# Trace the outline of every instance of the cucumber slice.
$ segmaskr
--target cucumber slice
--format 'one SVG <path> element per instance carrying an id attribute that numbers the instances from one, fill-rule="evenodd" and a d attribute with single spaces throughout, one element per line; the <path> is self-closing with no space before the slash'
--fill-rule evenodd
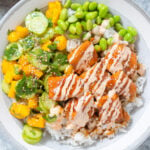
<path id="1" fill-rule="evenodd" d="M 35 40 L 33 36 L 29 36 L 21 40 L 20 41 L 21 46 L 22 44 L 23 50 L 26 51 L 24 52 L 29 51 L 34 48 L 35 44 Z"/>
<path id="2" fill-rule="evenodd" d="M 54 29 L 53 28 L 49 28 L 45 34 L 41 37 L 40 42 L 41 43 L 43 44 L 44 43 L 49 40 L 53 38 L 55 33 L 54 34 Z"/>
<path id="3" fill-rule="evenodd" d="M 41 63 L 41 61 L 42 60 L 38 59 L 38 56 L 42 55 L 43 50 L 39 49 L 34 49 L 29 53 L 28 57 L 28 61 L 32 64 L 34 64 L 32 65 L 40 69 L 40 70 L 44 70 L 43 71 L 47 69 L 48 65 L 46 64 Z"/>
<path id="4" fill-rule="evenodd" d="M 44 79 L 44 87 L 47 93 L 49 92 L 49 91 L 48 78 L 52 75 L 46 75 Z"/>
<path id="5" fill-rule="evenodd" d="M 9 60 L 7 61 L 11 61 L 19 59 L 23 52 L 23 50 L 22 46 L 18 43 L 14 42 L 15 43 L 10 43 L 6 48 L 4 52 L 4 59 Z"/>
<path id="6" fill-rule="evenodd" d="M 25 20 L 25 24 L 29 31 L 30 31 L 38 35 L 39 35 L 43 34 L 46 30 L 48 26 L 48 20 L 45 15 L 41 12 L 37 11 L 34 11 L 29 14 L 27 16 Z"/>
<path id="7" fill-rule="evenodd" d="M 21 98 L 26 99 L 32 98 L 37 92 L 37 80 L 31 77 L 23 77 L 22 79 L 17 82 L 15 90 L 16 90 L 16 95 Z"/>
<path id="8" fill-rule="evenodd" d="M 3 93 L 4 91 L 7 95 L 9 93 L 10 85 L 9 84 L 4 81 L 6 80 L 3 80 L 2 83 L 2 87 Z"/>
<path id="9" fill-rule="evenodd" d="M 22 134 L 22 137 L 26 143 L 31 144 L 36 144 L 40 142 L 41 138 L 37 139 L 31 139 L 26 136 L 27 135 Z"/>
<path id="10" fill-rule="evenodd" d="M 40 98 L 39 102 L 39 106 L 42 110 L 43 111 L 46 113 L 49 113 L 50 108 L 56 105 L 56 102 L 50 99 L 49 100 L 49 96 L 45 91 Z"/>
<path id="11" fill-rule="evenodd" d="M 37 143 L 41 140 L 42 136 L 42 130 L 38 128 L 32 127 L 28 125 L 25 125 L 23 129 L 22 136 L 25 141 L 30 144 L 34 144 Z"/>

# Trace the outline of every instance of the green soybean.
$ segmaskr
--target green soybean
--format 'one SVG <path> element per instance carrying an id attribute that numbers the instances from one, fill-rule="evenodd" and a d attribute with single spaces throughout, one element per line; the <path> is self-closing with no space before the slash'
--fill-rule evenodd
<path id="1" fill-rule="evenodd" d="M 102 20 L 99 15 L 98 17 L 97 15 L 96 22 L 99 26 L 100 25 L 102 21 Z"/>
<path id="2" fill-rule="evenodd" d="M 83 11 L 83 9 L 81 5 L 80 7 L 78 7 L 76 11 Z"/>
<path id="3" fill-rule="evenodd" d="M 82 38 L 84 42 L 85 41 L 90 39 L 92 35 L 91 36 L 91 32 L 86 32 L 88 33 L 84 33 Z"/>
<path id="4" fill-rule="evenodd" d="M 109 18 L 109 24 L 111 27 L 114 26 L 115 23 L 113 18 L 111 18 L 113 17 Z"/>
<path id="5" fill-rule="evenodd" d="M 88 1 L 84 2 L 84 3 L 82 7 L 84 11 L 88 11 L 89 6 L 90 2 Z"/>
<path id="6" fill-rule="evenodd" d="M 92 12 L 88 12 L 86 15 L 86 20 L 90 19 L 91 20 L 96 18 L 98 14 L 98 12 L 96 11 Z"/>
<path id="7" fill-rule="evenodd" d="M 133 35 L 131 33 L 127 33 L 126 35 L 125 33 L 124 39 L 125 41 L 132 42 L 133 39 Z"/>
<path id="8" fill-rule="evenodd" d="M 107 43 L 108 45 L 112 45 L 113 43 L 113 37 L 111 37 L 107 39 Z"/>
<path id="9" fill-rule="evenodd" d="M 127 32 L 127 30 L 126 29 L 122 29 L 119 31 L 119 35 L 122 37 L 124 37 Z"/>
<path id="10" fill-rule="evenodd" d="M 70 8 L 71 4 L 71 0 L 67 0 L 64 5 L 64 8 Z"/>
<path id="11" fill-rule="evenodd" d="M 137 30 L 133 27 L 129 26 L 127 29 L 129 33 L 133 35 L 134 36 L 138 35 L 137 34 Z"/>
<path id="12" fill-rule="evenodd" d="M 101 49 L 100 45 L 95 45 L 94 47 L 97 52 L 100 52 L 101 50 Z"/>
<path id="13" fill-rule="evenodd" d="M 67 26 L 65 21 L 61 20 L 57 20 L 59 21 L 57 22 L 59 27 L 61 27 L 65 32 L 67 30 Z"/>
<path id="14" fill-rule="evenodd" d="M 93 25 L 92 20 L 88 19 L 86 22 L 86 27 L 87 31 L 90 31 L 92 29 Z"/>
<path id="15" fill-rule="evenodd" d="M 114 16 L 110 13 L 107 13 L 105 18 L 109 18 L 108 19 Z"/>
<path id="16" fill-rule="evenodd" d="M 108 7 L 107 6 L 103 4 L 99 4 L 98 7 L 99 12 L 99 16 L 102 18 L 105 18 L 108 12 Z"/>
<path id="17" fill-rule="evenodd" d="M 97 9 L 97 5 L 99 5 L 95 2 L 91 2 L 89 5 L 89 10 L 92 11 L 96 10 Z"/>
<path id="18" fill-rule="evenodd" d="M 76 11 L 75 16 L 80 19 L 84 18 L 85 13 L 82 11 Z"/>
<path id="19" fill-rule="evenodd" d="M 97 25 L 98 24 L 93 24 L 93 28 L 95 28 Z"/>
<path id="20" fill-rule="evenodd" d="M 121 31 L 119 30 L 123 29 L 123 27 L 120 23 L 116 23 L 115 27 L 116 31 Z"/>
<path id="21" fill-rule="evenodd" d="M 85 32 L 87 30 L 86 26 L 86 22 L 85 21 L 81 21 L 81 24 Z"/>
<path id="22" fill-rule="evenodd" d="M 68 10 L 65 8 L 63 8 L 60 14 L 59 20 L 60 19 L 65 21 L 68 17 Z"/>
<path id="23" fill-rule="evenodd" d="M 82 32 L 82 26 L 80 22 L 77 22 L 76 25 L 76 31 L 77 35 L 80 35 Z"/>
<path id="24" fill-rule="evenodd" d="M 105 38 L 101 38 L 99 44 L 101 48 L 102 51 L 103 49 L 103 51 L 107 49 L 107 40 Z"/>
<path id="25" fill-rule="evenodd" d="M 54 29 L 55 34 L 64 34 L 64 30 L 60 27 L 58 26 L 57 25 Z"/>
<path id="26" fill-rule="evenodd" d="M 74 3 L 72 4 L 71 5 L 71 9 L 76 10 L 82 5 L 78 3 Z"/>
<path id="27" fill-rule="evenodd" d="M 69 36 L 68 34 L 69 38 L 73 39 L 77 39 L 81 37 L 79 35 L 69 34 Z"/>
<path id="28" fill-rule="evenodd" d="M 69 23 L 73 23 L 77 21 L 78 20 L 76 16 L 74 15 L 73 15 L 69 17 L 68 20 Z"/>
<path id="29" fill-rule="evenodd" d="M 69 27 L 69 32 L 72 34 L 76 34 L 76 28 L 75 24 L 71 24 Z"/>
<path id="30" fill-rule="evenodd" d="M 114 22 L 116 23 L 120 22 L 121 19 L 120 16 L 115 15 L 113 18 L 114 18 Z"/>

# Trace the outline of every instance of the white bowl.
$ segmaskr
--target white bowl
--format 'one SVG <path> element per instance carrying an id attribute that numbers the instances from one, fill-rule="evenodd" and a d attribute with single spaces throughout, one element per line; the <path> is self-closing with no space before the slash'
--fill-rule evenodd
<path id="1" fill-rule="evenodd" d="M 127 1 L 123 0 L 97 0 L 98 2 L 102 2 L 108 5 L 111 9 L 113 13 L 119 14 L 122 16 L 122 20 L 125 26 L 132 25 L 136 27 L 139 33 L 139 39 L 137 45 L 139 60 L 146 65 L 147 71 L 146 75 L 147 77 L 147 81 L 143 95 L 144 101 L 144 107 L 135 112 L 132 116 L 132 123 L 127 132 L 122 134 L 117 135 L 114 139 L 101 141 L 94 145 L 86 149 L 93 150 L 91 149 L 98 150 L 98 149 L 105 150 L 118 150 L 133 149 L 138 147 L 148 136 L 150 132 L 150 118 L 149 120 L 150 112 L 150 83 L 150 74 L 148 66 L 150 65 L 150 41 L 149 43 L 150 32 L 149 28 L 150 26 L 150 22 L 142 12 L 134 6 L 130 0 Z M 25 148 L 31 150 L 41 150 L 54 149 L 58 150 L 59 149 L 64 150 L 77 149 L 70 146 L 59 144 L 58 142 L 52 141 L 47 135 L 41 142 L 41 143 L 34 146 L 28 144 L 23 141 L 21 135 L 22 130 L 22 126 L 21 122 L 13 118 L 9 113 L 8 109 L 12 101 L 12 100 L 8 98 L 1 90 L 0 99 L 0 120 L 12 137 L 20 144 Z M 22 0 L 14 6 L 3 18 L 0 23 L 0 34 L 1 38 L 0 43 L 0 59 L 3 54 L 3 52 L 7 43 L 7 33 L 8 29 L 14 29 L 18 25 L 22 23 L 25 17 L 28 13 L 36 8 L 43 8 L 47 5 L 50 0 Z M 2 80 L 2 73 L 1 78 Z"/>

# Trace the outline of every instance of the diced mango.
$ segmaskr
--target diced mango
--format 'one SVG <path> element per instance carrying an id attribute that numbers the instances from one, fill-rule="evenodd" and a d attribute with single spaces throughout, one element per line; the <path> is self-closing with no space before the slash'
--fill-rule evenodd
<path id="1" fill-rule="evenodd" d="M 15 98 L 15 92 L 16 94 L 15 89 L 17 82 L 18 81 L 12 81 L 11 84 L 10 89 L 8 95 L 10 98 Z"/>
<path id="2" fill-rule="evenodd" d="M 28 99 L 28 104 L 29 108 L 33 109 L 36 108 L 37 108 L 38 104 L 38 96 L 34 96 L 33 98 Z"/>
<path id="3" fill-rule="evenodd" d="M 19 33 L 15 31 L 11 32 L 8 36 L 8 41 L 11 42 L 17 42 L 20 38 Z"/>
<path id="4" fill-rule="evenodd" d="M 28 125 L 33 127 L 44 128 L 45 126 L 45 122 L 46 122 L 44 118 L 43 119 L 42 114 L 37 114 L 33 116 L 27 118 L 27 123 Z"/>
<path id="5" fill-rule="evenodd" d="M 18 62 L 22 67 L 28 64 L 29 64 L 28 59 L 26 55 L 24 55 L 20 57 Z"/>
<path id="6" fill-rule="evenodd" d="M 48 41 L 41 46 L 42 50 L 49 51 L 51 50 L 48 48 L 49 44 L 50 46 L 52 42 L 50 41 Z"/>
<path id="7" fill-rule="evenodd" d="M 40 78 L 43 74 L 43 72 L 35 68 L 33 65 L 29 64 L 30 65 L 26 65 L 22 68 L 25 73 L 27 76 L 30 75 L 37 76 L 35 77 Z"/>
<path id="8" fill-rule="evenodd" d="M 57 36 L 55 39 L 56 44 L 57 42 L 57 49 L 61 51 L 65 50 L 67 45 L 67 40 L 65 36 L 61 35 L 62 36 Z"/>
<path id="9" fill-rule="evenodd" d="M 22 38 L 26 37 L 29 33 L 28 29 L 25 27 L 21 26 L 17 26 L 16 29 L 17 34 L 18 33 L 20 38 Z"/>
<path id="10" fill-rule="evenodd" d="M 26 105 L 25 104 L 13 103 L 10 108 L 10 113 L 15 117 L 19 119 L 23 119 L 27 117 L 30 113 L 30 108 Z"/>

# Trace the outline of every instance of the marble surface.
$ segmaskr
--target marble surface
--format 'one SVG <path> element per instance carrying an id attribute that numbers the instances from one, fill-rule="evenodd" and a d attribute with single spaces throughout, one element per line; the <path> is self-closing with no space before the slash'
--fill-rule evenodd
<path id="1" fill-rule="evenodd" d="M 6 135 L 5 136 L 6 131 L 0 122 L 0 150 L 23 150 L 23 148 L 18 143 L 14 143 L 14 140 L 10 138 L 8 139 Z M 0 0 L 0 20 L 8 10 L 18 1 L 20 0 Z M 146 14 L 150 16 L 150 0 L 133 0 L 136 4 L 144 10 Z M 150 137 L 137 149 L 138 150 L 150 150 Z"/>

